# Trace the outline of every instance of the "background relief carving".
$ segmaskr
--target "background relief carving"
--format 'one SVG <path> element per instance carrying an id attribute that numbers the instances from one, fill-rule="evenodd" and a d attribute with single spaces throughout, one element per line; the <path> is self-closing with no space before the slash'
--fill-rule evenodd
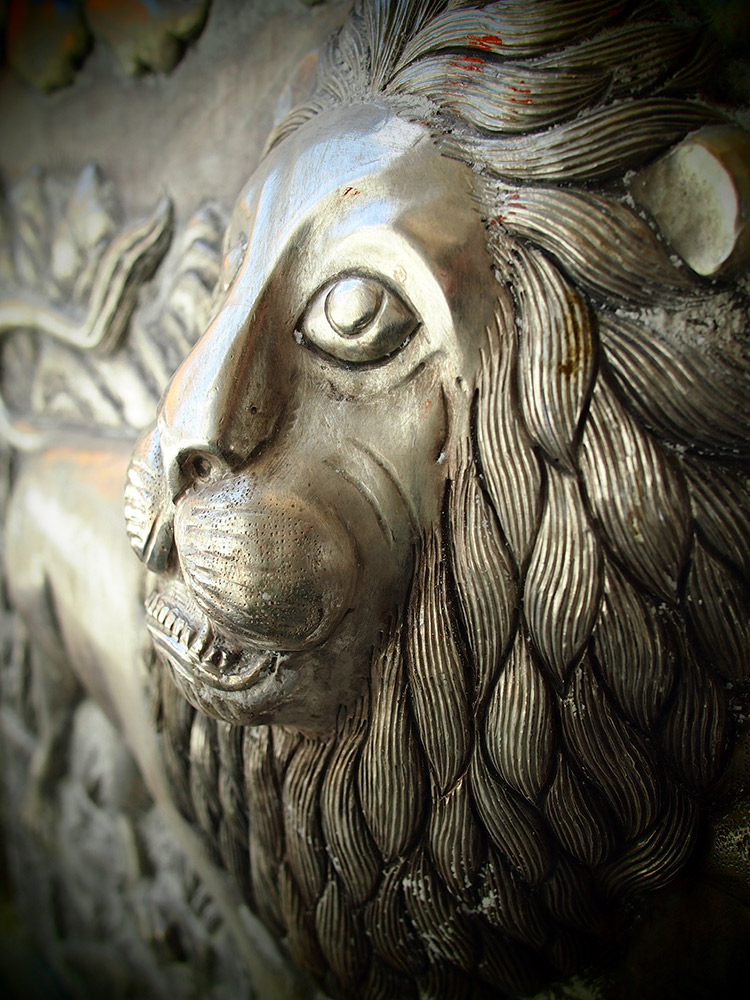
<path id="1" fill-rule="evenodd" d="M 29 154 L 11 137 L 1 253 L 6 601 L 3 736 L 9 853 L 20 901 L 41 915 L 39 935 L 51 968 L 65 988 L 90 996 L 93 982 L 118 995 L 310 996 L 317 987 L 336 998 L 710 995 L 723 990 L 742 967 L 747 924 L 747 137 L 741 116 L 717 98 L 715 38 L 653 3 L 356 3 L 354 11 L 296 9 L 298 23 L 261 7 L 241 14 L 217 2 L 193 53 L 197 66 L 223 65 L 213 89 L 200 93 L 188 58 L 171 76 L 139 85 L 131 108 L 120 106 L 125 137 L 172 100 L 194 102 L 198 140 L 176 123 L 160 177 L 154 135 L 133 150 L 138 185 L 121 164 L 26 172 Z M 86 71 L 59 111 L 71 128 L 61 147 L 70 159 L 89 71 L 118 107 L 117 86 L 101 68 Z M 101 151 L 114 126 L 105 113 L 83 149 Z M 237 24 L 258 31 L 252 61 L 240 55 Z M 236 95 L 244 64 L 255 122 Z M 203 109 L 223 96 L 229 103 L 211 122 Z M 10 122 L 26 98 L 0 109 Z M 342 24 L 317 57 L 308 51 Z M 277 63 L 267 45 L 285 36 Z"/>

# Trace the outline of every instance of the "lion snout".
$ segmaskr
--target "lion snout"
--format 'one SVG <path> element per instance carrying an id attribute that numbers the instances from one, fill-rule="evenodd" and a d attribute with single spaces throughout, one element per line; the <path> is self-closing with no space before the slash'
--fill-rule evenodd
<path id="1" fill-rule="evenodd" d="M 151 571 L 163 572 L 167 567 L 173 544 L 172 506 L 168 496 L 158 432 L 154 427 L 142 434 L 135 446 L 128 469 L 124 498 L 124 509 L 127 533 L 132 547 L 138 556 Z"/>
<path id="2" fill-rule="evenodd" d="M 349 608 L 356 581 L 356 560 L 352 544 L 338 520 L 292 494 L 260 487 L 247 476 L 225 480 L 184 496 L 177 510 L 175 536 L 184 579 L 204 613 L 223 630 L 270 649 L 297 650 L 318 646 L 332 633 Z"/>

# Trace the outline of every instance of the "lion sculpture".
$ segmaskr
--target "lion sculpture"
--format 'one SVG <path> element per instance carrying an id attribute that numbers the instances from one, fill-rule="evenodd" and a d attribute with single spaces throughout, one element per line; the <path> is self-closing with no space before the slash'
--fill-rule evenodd
<path id="1" fill-rule="evenodd" d="M 748 669 L 748 367 L 745 289 L 740 278 L 699 275 L 666 243 L 657 221 L 633 200 L 640 172 L 694 133 L 730 128 L 716 109 L 696 96 L 712 62 L 695 32 L 662 19 L 657 8 L 588 0 L 467 4 L 437 0 L 361 2 L 321 56 L 314 95 L 277 125 L 263 162 L 239 198 L 229 227 L 213 321 L 174 378 L 131 461 L 125 500 L 129 538 L 153 576 L 145 611 L 153 645 L 158 724 L 176 796 L 261 918 L 332 997 L 445 998 L 527 994 L 586 965 L 608 932 L 613 911 L 673 880 L 695 852 L 710 800 L 733 752 Z"/>

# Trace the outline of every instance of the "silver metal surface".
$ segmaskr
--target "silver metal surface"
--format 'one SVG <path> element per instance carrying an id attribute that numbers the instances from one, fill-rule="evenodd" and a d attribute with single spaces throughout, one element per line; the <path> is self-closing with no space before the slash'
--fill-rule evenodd
<path id="1" fill-rule="evenodd" d="M 369 653 L 403 603 L 422 526 L 438 517 L 456 422 L 468 427 L 471 375 L 476 368 L 484 329 L 493 319 L 495 286 L 480 218 L 469 200 L 472 178 L 467 168 L 441 156 L 424 130 L 378 108 L 359 106 L 321 116 L 270 155 L 236 206 L 226 243 L 245 247 L 242 265 L 224 294 L 217 318 L 175 376 L 162 402 L 155 432 L 132 467 L 129 501 L 131 535 L 140 539 L 173 533 L 176 551 L 150 611 L 149 626 L 182 688 L 194 705 L 230 722 L 279 721 L 313 736 L 333 731 L 341 706 L 352 706 L 366 691 Z M 337 331 L 331 313 L 353 309 L 352 330 Z"/>
<path id="2" fill-rule="evenodd" d="M 695 855 L 705 824 L 717 818 L 713 869 L 745 892 L 746 740 L 749 602 L 748 378 L 745 236 L 738 209 L 750 184 L 745 135 L 696 92 L 706 55 L 690 33 L 610 3 L 361 3 L 322 56 L 310 101 L 278 122 L 263 160 L 234 205 L 208 327 L 177 370 L 131 456 L 125 491 L 127 536 L 145 568 L 119 566 L 125 541 L 111 542 L 112 481 L 124 467 L 122 447 L 63 442 L 28 460 L 14 487 L 7 560 L 11 589 L 40 646 L 60 642 L 82 681 L 132 740 L 153 741 L 153 730 L 128 720 L 140 684 L 150 684 L 161 754 L 151 786 L 170 796 L 267 927 L 330 996 L 380 998 L 527 995 L 600 959 L 621 911 L 674 882 Z M 695 212 L 686 235 L 679 228 L 684 194 L 664 186 L 671 170 L 687 184 L 708 155 L 715 212 Z M 141 603 L 149 639 L 131 623 L 126 658 L 112 640 L 112 610 Z"/>

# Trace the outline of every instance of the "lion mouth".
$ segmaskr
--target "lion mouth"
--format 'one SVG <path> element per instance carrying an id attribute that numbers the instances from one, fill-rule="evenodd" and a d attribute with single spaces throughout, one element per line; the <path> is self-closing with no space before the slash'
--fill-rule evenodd
<path id="1" fill-rule="evenodd" d="M 222 691 L 240 691 L 252 686 L 276 663 L 280 654 L 274 651 L 231 650 L 221 636 L 217 635 L 208 620 L 195 621 L 198 616 L 187 617 L 186 612 L 163 592 L 155 589 L 146 601 L 146 624 L 157 651 L 168 660 L 169 664 L 189 681 L 197 680 Z"/>

